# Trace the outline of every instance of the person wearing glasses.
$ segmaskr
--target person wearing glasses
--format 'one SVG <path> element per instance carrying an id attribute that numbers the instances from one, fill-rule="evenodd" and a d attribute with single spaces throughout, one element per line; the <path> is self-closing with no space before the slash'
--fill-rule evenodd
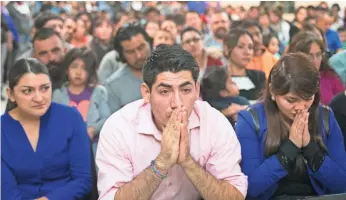
<path id="1" fill-rule="evenodd" d="M 205 50 L 204 46 L 204 42 L 202 37 L 202 33 L 196 29 L 192 27 L 187 27 L 182 31 L 180 35 L 182 42 L 182 46 L 186 51 L 190 52 L 197 62 L 200 68 L 199 80 L 201 81 L 205 73 L 206 69 L 210 68 L 211 67 L 222 67 L 222 63 L 221 59 L 218 58 Z"/>
<path id="2" fill-rule="evenodd" d="M 314 65 L 320 72 L 320 81 L 321 103 L 327 105 L 330 103 L 334 96 L 345 90 L 344 89 L 344 86 L 337 73 L 330 67 L 326 58 L 325 57 L 325 52 L 326 50 L 322 40 L 313 33 L 304 31 L 299 33 L 293 38 L 288 50 L 289 53 L 294 52 L 302 52 L 309 55 Z"/>

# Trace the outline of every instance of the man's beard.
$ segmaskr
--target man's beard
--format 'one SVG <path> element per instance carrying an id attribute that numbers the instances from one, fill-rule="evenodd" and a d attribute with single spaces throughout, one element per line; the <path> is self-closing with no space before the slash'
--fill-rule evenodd
<path id="1" fill-rule="evenodd" d="M 61 62 L 57 62 L 51 61 L 53 62 L 49 62 L 47 65 L 48 71 L 49 69 L 49 74 L 53 83 L 53 84 L 57 84 L 58 82 L 62 81 L 63 76 L 62 75 Z"/>
<path id="2" fill-rule="evenodd" d="M 217 28 L 215 31 L 215 32 L 214 36 L 219 39 L 223 39 L 226 34 L 227 36 L 227 31 L 224 27 L 220 27 L 221 28 Z"/>

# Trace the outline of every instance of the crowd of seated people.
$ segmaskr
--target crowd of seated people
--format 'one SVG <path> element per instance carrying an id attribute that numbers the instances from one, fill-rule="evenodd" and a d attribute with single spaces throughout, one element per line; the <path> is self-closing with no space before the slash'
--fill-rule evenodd
<path id="1" fill-rule="evenodd" d="M 254 5 L 247 11 L 243 8 L 224 7 L 218 2 L 2 2 L 1 33 L 1 69 L 2 73 L 1 98 L 7 101 L 6 109 L 1 116 L 1 199 L 59 200 L 64 199 L 106 200 L 111 199 L 264 199 L 304 199 L 332 195 L 346 195 L 346 82 L 345 21 L 340 14 L 343 10 L 335 3 L 330 9 L 327 2 L 321 2 L 318 6 L 298 7 L 293 21 L 285 20 L 283 7 L 279 3 Z"/>

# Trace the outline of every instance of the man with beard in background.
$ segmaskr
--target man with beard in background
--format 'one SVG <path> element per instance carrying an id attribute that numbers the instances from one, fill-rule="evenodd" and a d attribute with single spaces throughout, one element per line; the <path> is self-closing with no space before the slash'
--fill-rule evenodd
<path id="1" fill-rule="evenodd" d="M 59 34 L 50 28 L 43 28 L 38 30 L 32 40 L 33 46 L 33 56 L 39 60 L 48 67 L 52 83 L 53 90 L 60 87 L 64 77 L 63 78 L 64 73 L 62 73 L 61 69 L 61 64 L 64 58 L 66 51 L 64 47 L 63 41 Z"/>
<path id="2" fill-rule="evenodd" d="M 105 86 L 108 92 L 108 102 L 111 113 L 115 112 L 125 105 L 134 101 L 142 98 L 140 88 L 143 82 L 142 75 L 142 67 L 145 62 L 146 58 L 151 54 L 152 46 L 152 40 L 145 30 L 139 24 L 135 23 L 130 23 L 125 26 L 121 27 L 118 31 L 114 39 L 114 47 L 115 51 L 119 53 L 119 58 L 121 62 L 126 63 L 126 66 L 120 69 L 110 76 L 105 82 Z"/>
<path id="3" fill-rule="evenodd" d="M 211 34 L 206 37 L 204 43 L 206 48 L 215 48 L 221 51 L 223 50 L 223 40 L 224 36 L 228 34 L 230 27 L 230 20 L 226 12 L 217 12 L 210 15 L 210 22 Z"/>

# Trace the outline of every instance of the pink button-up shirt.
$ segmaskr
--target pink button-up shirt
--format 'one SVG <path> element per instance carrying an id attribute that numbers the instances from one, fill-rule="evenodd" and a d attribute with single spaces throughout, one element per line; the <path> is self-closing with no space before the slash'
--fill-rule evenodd
<path id="1" fill-rule="evenodd" d="M 145 104 L 143 100 L 139 100 L 125 106 L 120 110 L 109 117 L 101 130 L 96 157 L 96 161 L 99 170 L 98 175 L 98 181 L 99 199 L 106 200 L 113 200 L 116 192 L 123 185 L 131 181 L 145 169 L 150 165 L 151 161 L 157 157 L 160 151 L 160 146 L 161 134 L 154 124 L 152 117 L 150 104 Z M 190 151 L 193 158 L 207 171 L 217 178 L 228 182 L 234 186 L 246 197 L 248 183 L 247 178 L 242 172 L 239 164 L 241 160 L 241 148 L 239 142 L 231 125 L 225 117 L 218 111 L 205 102 L 199 100 L 195 102 L 193 111 L 189 118 L 188 128 L 190 131 Z M 183 200 L 197 200 L 201 198 L 200 195 L 179 165 L 176 165 L 168 171 L 168 176 L 162 182 L 153 195 L 151 199 L 156 200 L 166 200 L 170 199 Z"/>

